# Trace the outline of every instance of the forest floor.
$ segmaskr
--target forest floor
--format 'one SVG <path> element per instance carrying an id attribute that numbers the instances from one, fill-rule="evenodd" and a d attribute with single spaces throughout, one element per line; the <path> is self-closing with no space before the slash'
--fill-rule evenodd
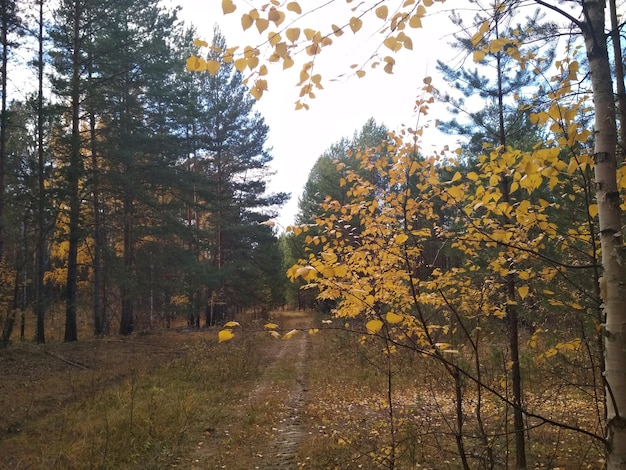
<path id="1" fill-rule="evenodd" d="M 398 354 L 393 365 L 394 451 L 390 447 L 389 371 L 383 345 L 366 339 L 341 323 L 323 324 L 312 313 L 280 312 L 269 318 L 289 340 L 273 338 L 263 326 L 265 322 L 241 318 L 233 340 L 217 345 L 217 329 L 194 331 L 183 329 L 66 343 L 52 342 L 42 345 L 17 341 L 0 353 L 0 469 L 187 469 L 351 469 L 355 468 L 452 469 L 462 468 L 451 432 L 456 412 L 445 375 L 430 366 L 417 354 Z M 584 436 L 538 426 L 529 440 L 529 468 L 602 468 L 601 448 Z M 593 418 L 593 410 L 582 400 L 565 400 L 559 395 L 555 401 L 555 414 L 561 406 L 581 424 Z M 485 419 L 500 420 L 503 412 L 496 403 L 484 401 Z M 473 440 L 467 439 L 468 453 L 473 453 L 472 468 L 483 458 L 472 450 Z M 500 455 L 510 455 L 510 440 L 502 439 Z M 312 328 L 327 329 L 318 335 Z"/>

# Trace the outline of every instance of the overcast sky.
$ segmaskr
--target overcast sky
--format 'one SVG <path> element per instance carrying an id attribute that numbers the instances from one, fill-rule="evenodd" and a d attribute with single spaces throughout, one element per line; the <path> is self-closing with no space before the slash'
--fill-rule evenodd
<path id="1" fill-rule="evenodd" d="M 295 65 L 289 72 L 283 72 L 281 67 L 270 68 L 268 80 L 269 88 L 257 105 L 258 111 L 262 114 L 270 128 L 268 146 L 272 148 L 274 175 L 269 186 L 270 191 L 290 192 L 292 197 L 277 219 L 282 227 L 292 224 L 297 208 L 297 202 L 313 164 L 326 149 L 343 137 L 350 137 L 361 128 L 368 118 L 372 117 L 392 130 L 398 129 L 403 125 L 415 127 L 417 116 L 414 111 L 415 98 L 420 95 L 424 77 L 435 74 L 436 60 L 450 54 L 448 46 L 450 27 L 447 11 L 424 19 L 424 30 L 416 30 L 413 36 L 413 52 L 403 50 L 395 54 L 396 62 L 393 75 L 386 74 L 382 69 L 372 70 L 368 68 L 366 77 L 359 79 L 355 77 L 341 78 L 333 82 L 325 81 L 324 90 L 317 92 L 317 98 L 310 103 L 310 110 L 293 110 L 299 91 L 295 85 L 302 61 L 309 59 L 297 56 Z M 234 14 L 222 16 L 221 0 L 177 0 L 183 6 L 182 19 L 197 26 L 201 38 L 210 42 L 214 24 L 219 24 L 229 46 L 260 44 L 260 37 L 254 27 L 243 34 L 240 23 L 243 1 L 234 2 L 240 6 Z M 363 29 L 356 37 L 349 31 L 336 41 L 316 62 L 316 72 L 322 74 L 325 80 L 351 72 L 350 65 L 356 62 L 360 63 L 374 52 L 383 39 L 373 28 L 366 32 L 367 21 Z M 340 21 L 332 17 L 334 8 L 342 9 L 345 16 L 346 6 L 345 1 L 337 1 L 335 6 L 321 12 L 321 26 Z M 431 134 L 426 147 L 443 146 L 442 137 Z M 449 138 L 447 143 L 454 144 L 455 140 Z M 424 124 L 426 118 L 422 118 L 419 124 Z M 435 113 L 427 117 L 434 120 Z M 437 12 L 434 6 L 430 11 Z"/>

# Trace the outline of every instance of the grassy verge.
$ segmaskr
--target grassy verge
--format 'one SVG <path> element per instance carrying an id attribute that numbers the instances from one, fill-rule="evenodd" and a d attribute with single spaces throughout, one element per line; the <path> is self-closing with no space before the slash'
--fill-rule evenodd
<path id="1" fill-rule="evenodd" d="M 195 336 L 189 335 L 188 349 L 183 356 L 151 369 L 149 358 L 130 355 L 125 358 L 126 362 L 117 365 L 124 378 L 103 382 L 96 377 L 100 375 L 92 371 L 60 385 L 64 377 L 51 376 L 48 383 L 39 383 L 38 388 L 52 387 L 60 390 L 62 396 L 75 398 L 51 406 L 42 413 L 31 413 L 22 429 L 0 441 L 1 468 L 61 469 L 81 469 L 88 468 L 111 469 L 127 468 L 160 469 L 171 465 L 182 459 L 198 437 L 221 427 L 230 420 L 239 400 L 244 396 L 257 380 L 259 371 L 259 356 L 253 351 L 257 344 L 253 339 L 244 337 L 225 348 L 216 347 L 213 338 L 209 343 L 200 333 Z"/>

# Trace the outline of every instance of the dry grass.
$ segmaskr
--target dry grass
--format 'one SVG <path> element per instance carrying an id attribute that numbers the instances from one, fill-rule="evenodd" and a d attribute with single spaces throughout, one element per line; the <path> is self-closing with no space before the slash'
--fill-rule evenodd
<path id="1" fill-rule="evenodd" d="M 314 469 L 390 468 L 391 433 L 387 397 L 387 362 L 380 342 L 361 343 L 359 335 L 332 328 L 311 336 L 302 334 L 289 341 L 273 340 L 259 325 L 241 321 L 245 328 L 232 342 L 217 346 L 215 331 L 182 333 L 173 331 L 147 335 L 42 345 L 18 342 L 0 353 L 0 468 L 13 469 L 153 469 L 174 468 L 197 469 L 309 468 Z M 453 389 L 449 376 L 434 362 L 409 351 L 400 351 L 392 360 L 395 439 L 395 469 L 456 469 L 461 467 L 453 433 L 456 425 Z M 530 468 L 601 468 L 600 449 L 584 436 L 545 425 L 529 430 L 528 457 Z M 557 389 L 539 367 L 533 373 L 529 404 L 551 411 L 553 419 L 566 416 L 586 427 L 593 423 L 594 413 L 587 397 L 567 389 Z M 498 434 L 492 445 L 500 469 L 512 464 L 512 439 L 506 417 L 511 413 L 497 401 L 486 397 L 483 414 L 490 431 Z M 465 437 L 471 468 L 480 468 L 485 449 L 472 436 L 477 434 L 472 402 L 476 396 L 470 389 L 466 394 Z M 283 331 L 306 325 L 301 314 L 286 315 L 275 319 Z M 277 455 L 285 452 L 287 439 L 298 446 L 293 460 L 278 467 Z M 297 433 L 284 436 L 295 410 L 302 416 Z M 294 403 L 294 384 L 306 379 L 302 403 Z M 306 337 L 307 357 L 302 365 L 296 359 L 296 349 Z M 530 427 L 540 423 L 530 420 Z"/>

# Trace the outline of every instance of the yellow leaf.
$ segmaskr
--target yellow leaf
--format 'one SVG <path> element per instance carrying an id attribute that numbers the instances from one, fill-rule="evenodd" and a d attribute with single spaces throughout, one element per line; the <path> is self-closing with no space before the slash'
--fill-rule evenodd
<path id="1" fill-rule="evenodd" d="M 311 335 L 318 333 L 320 330 L 317 328 L 312 328 L 308 330 L 308 333 Z"/>
<path id="2" fill-rule="evenodd" d="M 349 22 L 350 27 L 353 32 L 354 33 L 358 32 L 361 29 L 362 25 L 362 21 L 361 19 L 356 17 L 352 17 Z"/>
<path id="3" fill-rule="evenodd" d="M 222 0 L 222 9 L 224 14 L 226 14 L 233 13 L 236 9 L 236 5 L 234 4 L 232 0 Z"/>
<path id="4" fill-rule="evenodd" d="M 523 299 L 527 296 L 529 291 L 529 287 L 525 285 L 524 286 L 520 286 L 518 289 L 518 294 L 519 294 L 521 299 Z"/>
<path id="5" fill-rule="evenodd" d="M 245 58 L 241 58 L 236 60 L 235 59 L 234 64 L 235 68 L 240 72 L 243 72 L 247 65 L 247 61 Z"/>
<path id="6" fill-rule="evenodd" d="M 381 5 L 383 6 L 378 7 L 375 11 L 376 16 L 381 19 L 385 20 L 387 18 L 388 14 L 388 7 L 385 5 Z"/>
<path id="7" fill-rule="evenodd" d="M 295 329 L 293 329 L 287 333 L 284 335 L 283 335 L 282 339 L 286 339 L 285 340 L 289 339 L 299 332 L 299 330 Z"/>
<path id="8" fill-rule="evenodd" d="M 286 16 L 284 12 L 272 8 L 268 14 L 268 19 L 273 22 L 277 26 L 278 26 L 284 22 Z"/>
<path id="9" fill-rule="evenodd" d="M 392 74 L 393 72 L 393 67 L 395 64 L 395 60 L 391 57 L 388 56 L 384 58 L 384 60 L 386 63 L 384 67 L 384 71 L 389 74 Z"/>
<path id="10" fill-rule="evenodd" d="M 462 176 L 460 172 L 457 171 L 451 180 L 451 182 L 454 182 L 460 180 Z"/>
<path id="11" fill-rule="evenodd" d="M 387 38 L 386 38 L 383 43 L 386 47 L 395 52 L 399 50 L 402 46 L 400 45 L 395 37 L 391 36 Z"/>
<path id="12" fill-rule="evenodd" d="M 473 61 L 477 63 L 481 61 L 485 58 L 485 53 L 479 50 L 477 50 L 473 52 Z"/>
<path id="13" fill-rule="evenodd" d="M 241 24 L 244 31 L 251 27 L 254 23 L 254 19 L 248 14 L 243 14 L 241 18 Z"/>
<path id="14" fill-rule="evenodd" d="M 218 332 L 218 342 L 220 343 L 225 342 L 231 340 L 235 336 L 232 332 L 232 331 L 228 329 L 225 329 Z"/>
<path id="15" fill-rule="evenodd" d="M 220 63 L 217 61 L 213 60 L 209 60 L 207 63 L 207 71 L 211 73 L 214 76 L 218 71 L 220 67 Z"/>
<path id="16" fill-rule="evenodd" d="M 392 324 L 396 324 L 402 322 L 403 318 L 403 316 L 392 312 L 388 312 L 385 318 L 388 323 Z"/>
<path id="17" fill-rule="evenodd" d="M 208 43 L 206 41 L 198 39 L 194 39 L 193 44 L 194 46 L 199 47 L 208 47 Z"/>
<path id="18" fill-rule="evenodd" d="M 338 37 L 344 34 L 343 30 L 340 27 L 334 24 L 331 26 L 334 34 Z"/>
<path id="19" fill-rule="evenodd" d="M 273 337 L 277 339 L 280 339 L 281 337 L 280 333 L 279 333 L 276 331 L 269 331 L 269 334 Z"/>
<path id="20" fill-rule="evenodd" d="M 291 11 L 297 14 L 301 14 L 302 12 L 300 5 L 296 2 L 289 2 L 286 7 L 288 11 Z"/>
<path id="21" fill-rule="evenodd" d="M 261 33 L 267 29 L 269 25 L 269 21 L 266 19 L 262 18 L 258 18 L 256 21 L 256 27 L 259 33 Z"/>
<path id="22" fill-rule="evenodd" d="M 508 39 L 504 38 L 500 38 L 493 40 L 489 45 L 489 52 L 494 53 L 500 52 L 503 48 L 509 41 Z"/>
<path id="23" fill-rule="evenodd" d="M 256 86 L 252 88 L 251 88 L 250 92 L 253 97 L 257 100 L 260 100 L 263 94 L 263 90 L 260 88 Z"/>
<path id="24" fill-rule="evenodd" d="M 362 70 L 358 70 L 356 73 L 357 77 L 361 78 L 365 76 L 366 74 L 366 72 Z"/>
<path id="25" fill-rule="evenodd" d="M 383 322 L 381 320 L 375 319 L 367 322 L 365 326 L 369 334 L 375 334 L 381 330 L 383 326 Z"/>
<path id="26" fill-rule="evenodd" d="M 298 40 L 301 31 L 300 28 L 288 28 L 286 31 L 286 37 L 293 43 L 294 43 Z"/>
<path id="27" fill-rule="evenodd" d="M 433 0 L 422 0 L 422 4 L 427 7 L 429 7 L 433 5 Z"/>
<path id="28" fill-rule="evenodd" d="M 416 29 L 422 27 L 421 17 L 417 14 L 412 16 L 411 17 L 409 20 L 409 26 Z"/>
<path id="29" fill-rule="evenodd" d="M 395 242 L 400 245 L 401 244 L 405 243 L 408 239 L 409 238 L 407 234 L 402 234 L 404 233 L 397 235 L 395 238 Z"/>
<path id="30" fill-rule="evenodd" d="M 459 186 L 453 186 L 448 189 L 448 193 L 454 200 L 458 202 L 462 200 L 464 195 L 463 187 Z"/>
<path id="31" fill-rule="evenodd" d="M 186 63 L 186 67 L 188 71 L 196 72 L 205 70 L 206 68 L 206 62 L 204 59 L 194 56 L 192 56 L 187 59 Z"/>
<path id="32" fill-rule="evenodd" d="M 598 205 L 596 204 L 591 204 L 588 209 L 589 213 L 591 217 L 596 217 L 598 214 Z"/>
<path id="33" fill-rule="evenodd" d="M 288 55 L 284 58 L 283 63 L 283 70 L 291 67 L 295 64 L 294 63 L 293 59 L 289 56 Z"/>
<path id="34" fill-rule="evenodd" d="M 276 329 L 280 326 L 271 322 L 264 325 L 264 328 L 269 329 L 271 330 Z"/>
<path id="35" fill-rule="evenodd" d="M 275 47 L 276 54 L 277 53 L 280 57 L 286 50 L 286 45 L 284 42 L 280 42 L 282 38 L 281 37 L 280 33 L 273 32 L 269 32 L 271 33 L 268 33 L 268 42 L 269 42 L 271 46 Z"/>
<path id="36" fill-rule="evenodd" d="M 240 324 L 238 322 L 234 321 L 229 321 L 223 326 L 228 327 L 233 327 L 240 326 Z"/>

